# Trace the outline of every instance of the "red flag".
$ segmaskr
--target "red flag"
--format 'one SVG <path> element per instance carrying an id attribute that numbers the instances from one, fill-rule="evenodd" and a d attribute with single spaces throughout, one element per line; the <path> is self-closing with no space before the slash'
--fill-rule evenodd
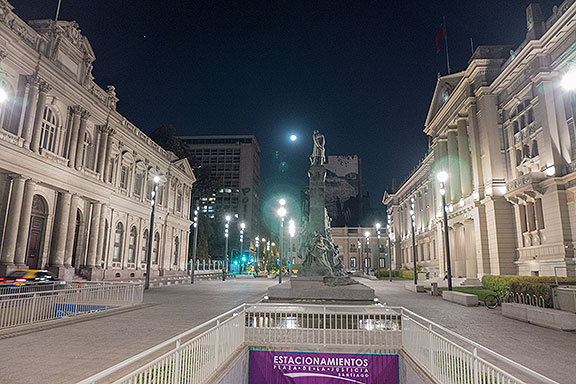
<path id="1" fill-rule="evenodd" d="M 441 41 L 445 39 L 444 25 L 443 27 L 442 25 L 439 31 L 438 31 L 436 36 L 435 38 L 436 48 L 436 52 L 439 53 L 440 51 L 440 49 Z"/>

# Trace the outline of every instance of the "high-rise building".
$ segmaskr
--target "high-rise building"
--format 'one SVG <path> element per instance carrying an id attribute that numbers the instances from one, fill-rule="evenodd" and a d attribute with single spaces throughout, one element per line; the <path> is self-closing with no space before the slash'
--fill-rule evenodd
<path id="1" fill-rule="evenodd" d="M 215 196 L 202 196 L 200 201 L 201 211 L 213 219 L 218 218 L 226 214 L 238 215 L 238 220 L 247 223 L 246 233 L 250 233 L 259 226 L 260 201 L 259 193 L 260 179 L 260 148 L 254 135 L 223 135 L 221 136 L 181 136 L 180 138 L 186 143 L 201 166 L 209 169 L 211 176 L 220 179 L 220 187 Z"/>

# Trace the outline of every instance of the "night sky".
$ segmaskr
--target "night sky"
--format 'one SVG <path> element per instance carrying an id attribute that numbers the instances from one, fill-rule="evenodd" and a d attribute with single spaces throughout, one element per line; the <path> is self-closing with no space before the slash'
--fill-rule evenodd
<path id="1" fill-rule="evenodd" d="M 77 21 L 92 45 L 97 57 L 93 73 L 100 86 L 115 85 L 119 99 L 118 110 L 146 133 L 163 123 L 172 123 L 182 135 L 239 134 L 256 134 L 262 149 L 263 193 L 270 195 L 289 185 L 294 193 L 306 182 L 307 158 L 312 148 L 311 132 L 318 128 L 326 137 L 328 154 L 358 154 L 363 160 L 364 181 L 375 206 L 394 177 L 402 181 L 426 153 L 428 140 L 422 131 L 438 72 L 446 74 L 445 52 L 436 55 L 435 36 L 446 16 L 452 72 L 465 68 L 471 54 L 470 37 L 476 45 L 520 44 L 524 37 L 526 0 L 395 1 L 331 0 L 242 1 L 222 0 L 198 1 L 174 0 L 62 0 L 60 19 Z M 58 0 L 11 0 L 17 14 L 25 20 L 54 17 Z M 281 174 L 273 157 L 277 149 L 287 165 L 286 172 Z M 552 6 L 562 1 L 540 1 L 545 18 L 551 14 Z M 292 132 L 300 136 L 294 144 L 288 140 Z"/>

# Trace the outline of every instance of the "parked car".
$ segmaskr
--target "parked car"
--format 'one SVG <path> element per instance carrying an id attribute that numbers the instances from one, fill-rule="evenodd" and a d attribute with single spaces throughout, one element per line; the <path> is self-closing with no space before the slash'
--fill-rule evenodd
<path id="1" fill-rule="evenodd" d="M 7 293 L 6 290 L 13 291 L 19 289 L 28 288 L 27 290 L 44 290 L 60 288 L 67 283 L 66 282 L 58 279 L 56 275 L 49 271 L 45 270 L 36 270 L 29 269 L 25 270 L 15 270 L 5 277 L 0 277 L 0 293 Z"/>

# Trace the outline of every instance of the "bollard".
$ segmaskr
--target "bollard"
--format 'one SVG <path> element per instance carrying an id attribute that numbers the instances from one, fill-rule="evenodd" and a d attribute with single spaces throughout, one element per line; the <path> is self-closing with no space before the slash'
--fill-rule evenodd
<path id="1" fill-rule="evenodd" d="M 438 296 L 438 283 L 436 282 L 432 282 L 431 285 L 431 295 L 436 296 Z"/>

